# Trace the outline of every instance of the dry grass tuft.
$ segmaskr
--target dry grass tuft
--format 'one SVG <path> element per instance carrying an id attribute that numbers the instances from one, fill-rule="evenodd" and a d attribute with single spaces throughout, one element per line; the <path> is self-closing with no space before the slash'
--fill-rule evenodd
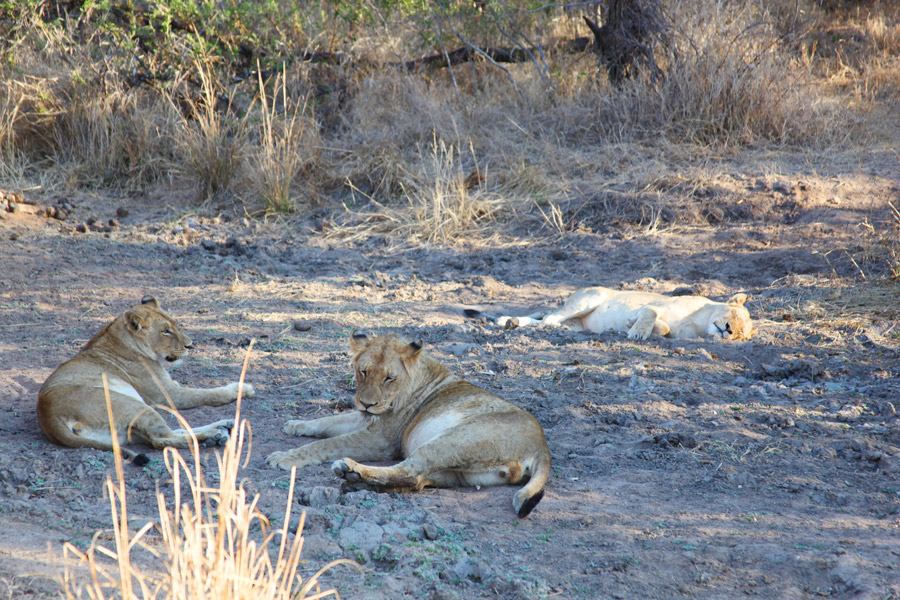
<path id="1" fill-rule="evenodd" d="M 173 92 L 171 99 L 173 106 L 181 105 L 179 129 L 175 140 L 182 158 L 178 164 L 182 172 L 198 186 L 199 197 L 205 200 L 219 198 L 235 192 L 236 185 L 241 182 L 247 133 L 247 114 L 241 119 L 232 112 L 231 100 L 234 94 L 225 94 L 221 82 L 216 73 L 215 59 L 208 55 L 194 56 L 193 69 L 200 81 L 200 90 L 197 96 L 186 90 L 176 96 Z M 220 99 L 224 97 L 228 98 L 221 107 Z"/>
<path id="2" fill-rule="evenodd" d="M 608 101 L 618 103 L 625 112 L 619 117 L 668 134 L 672 138 L 699 144 L 723 143 L 727 145 L 753 144 L 765 140 L 781 143 L 806 143 L 833 139 L 831 133 L 841 122 L 839 113 L 819 96 L 806 68 L 787 52 L 770 16 L 751 4 L 737 6 L 724 0 L 705 0 L 700 2 L 679 2 L 669 8 L 675 52 L 669 57 L 666 77 L 657 83 L 646 77 L 637 78 L 619 94 L 612 95 Z"/>
<path id="3" fill-rule="evenodd" d="M 499 194 L 488 191 L 484 185 L 485 179 L 478 166 L 473 145 L 469 143 L 468 156 L 457 146 L 446 144 L 435 137 L 423 161 L 422 175 L 403 186 L 403 198 L 398 205 L 387 205 L 370 198 L 375 210 L 371 212 L 356 212 L 353 217 L 363 222 L 334 230 L 334 234 L 353 239 L 365 238 L 375 234 L 387 235 L 404 241 L 447 244 L 464 237 L 478 236 L 508 204 Z"/>
<path id="4" fill-rule="evenodd" d="M 294 212 L 296 205 L 296 188 L 301 184 L 300 177 L 306 184 L 308 193 L 315 195 L 315 173 L 321 161 L 322 146 L 316 121 L 309 113 L 309 94 L 301 100 L 291 98 L 288 93 L 286 76 L 283 72 L 275 81 L 273 94 L 267 93 L 265 83 L 260 74 L 259 81 L 260 123 L 259 127 L 260 147 L 252 159 L 251 177 L 264 202 L 268 212 Z"/>
<path id="5" fill-rule="evenodd" d="M 296 469 L 291 471 L 291 485 L 282 529 L 271 531 L 268 519 L 257 509 L 258 495 L 250 498 L 238 478 L 240 466 L 250 455 L 244 456 L 244 443 L 250 439 L 249 423 L 240 421 L 241 397 L 237 401 L 235 420 L 240 426 L 217 458 L 218 484 L 211 487 L 202 471 L 199 443 L 193 438 L 190 451 L 193 467 L 174 448 L 166 448 L 164 455 L 166 467 L 172 479 L 175 496 L 170 505 L 162 492 L 157 492 L 159 524 L 148 523 L 135 533 L 129 532 L 124 469 L 113 421 L 105 373 L 102 380 L 107 391 L 107 407 L 115 450 L 116 483 L 109 477 L 106 483 L 112 512 L 115 546 L 113 550 L 99 544 L 99 531 L 85 553 L 67 543 L 64 548 L 66 567 L 60 582 L 67 600 L 119 598 L 123 600 L 152 599 L 181 600 L 297 600 L 339 596 L 335 590 L 320 591 L 318 579 L 324 571 L 337 564 L 357 564 L 345 559 L 332 562 L 304 581 L 298 572 L 303 542 L 301 533 L 305 518 L 305 512 L 291 542 L 288 530 Z M 74 569 L 77 565 L 88 566 L 91 576 L 89 582 L 80 582 Z M 162 537 L 161 545 L 147 538 L 154 526 Z M 151 564 L 146 568 L 137 565 L 133 557 L 141 550 L 141 562 Z M 240 379 L 242 387 L 250 353 L 248 349 Z M 189 498 L 182 499 L 182 482 L 187 484 Z M 179 415 L 183 427 L 189 427 Z"/>
<path id="6" fill-rule="evenodd" d="M 0 71 L 7 84 L 0 102 L 0 139 L 4 147 L 0 151 L 0 167 L 5 171 L 18 163 L 17 171 L 51 172 L 70 187 L 101 186 L 139 188 L 164 176 L 173 157 L 170 141 L 175 116 L 156 91 L 129 87 L 121 76 L 104 64 L 65 29 L 50 27 L 35 16 L 30 20 L 25 19 L 11 32 L 14 36 Z"/>

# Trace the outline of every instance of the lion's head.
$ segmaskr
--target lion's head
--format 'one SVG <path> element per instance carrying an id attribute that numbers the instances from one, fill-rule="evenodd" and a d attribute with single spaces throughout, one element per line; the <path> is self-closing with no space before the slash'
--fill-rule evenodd
<path id="1" fill-rule="evenodd" d="M 151 296 L 145 296 L 140 305 L 134 307 L 125 313 L 122 317 L 126 331 L 130 334 L 131 344 L 142 354 L 153 360 L 165 361 L 174 365 L 184 356 L 192 345 L 192 341 L 175 321 L 161 309 L 158 300 Z"/>
<path id="2" fill-rule="evenodd" d="M 418 366 L 418 359 L 422 350 L 422 342 L 410 342 L 394 335 L 370 338 L 364 334 L 354 333 L 351 337 L 350 342 L 353 353 L 352 364 L 354 368 L 357 384 L 357 391 L 355 397 L 355 406 L 357 410 L 376 415 L 398 408 L 397 403 L 410 395 L 409 385 Z"/>
<path id="3" fill-rule="evenodd" d="M 739 340 L 750 340 L 755 333 L 749 311 L 743 306 L 747 299 L 747 295 L 742 293 L 733 296 L 725 302 L 725 306 L 717 310 L 710 322 L 707 333 L 712 336 L 724 339 Z"/>

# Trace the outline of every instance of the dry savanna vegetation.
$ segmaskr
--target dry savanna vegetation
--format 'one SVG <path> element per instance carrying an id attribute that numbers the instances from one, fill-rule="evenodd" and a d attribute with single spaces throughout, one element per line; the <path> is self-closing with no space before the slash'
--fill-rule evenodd
<path id="1" fill-rule="evenodd" d="M 602 3 L 544 4 L 515 3 L 322 2 L 213 1 L 146 2 L 30 0 L 2 5 L 2 103 L 0 173 L 8 187 L 145 189 L 149 186 L 189 182 L 200 201 L 241 203 L 250 214 L 283 213 L 343 202 L 349 209 L 338 234 L 396 230 L 400 239 L 451 240 L 538 203 L 548 214 L 588 186 L 607 188 L 622 176 L 621 155 L 658 154 L 677 160 L 690 152 L 732 155 L 748 147 L 798 145 L 825 150 L 860 135 L 857 127 L 876 106 L 898 94 L 898 26 L 892 4 L 875 2 L 649 2 L 663 25 L 641 44 L 655 57 L 651 68 L 637 60 L 622 83 L 611 85 L 590 49 L 591 38 L 581 16 L 595 16 Z M 654 185 L 648 173 L 640 183 Z"/>
<path id="2" fill-rule="evenodd" d="M 367 569 L 350 590 L 361 598 L 632 597 L 900 598 L 900 588 L 890 582 L 900 507 L 900 445 L 896 433 L 897 284 L 900 279 L 900 3 L 880 0 L 608 0 L 556 3 L 520 0 L 0 0 L 0 214 L 46 204 L 47 217 L 114 204 L 142 214 L 117 249 L 82 233 L 116 230 L 83 222 L 43 245 L 9 222 L 10 256 L 0 286 L 0 352 L 35 364 L 27 382 L 0 379 L 25 400 L 75 342 L 53 333 L 54 347 L 31 338 L 56 325 L 47 306 L 69 302 L 78 337 L 90 338 L 110 304 L 124 305 L 153 284 L 183 304 L 191 322 L 218 345 L 199 369 L 216 370 L 263 330 L 254 398 L 223 451 L 166 452 L 143 473 L 157 483 L 135 492 L 120 459 L 106 465 L 107 530 L 82 544 L 67 543 L 60 583 L 66 598 L 318 598 L 338 594 L 318 580 L 340 551 Z M 566 523 L 515 522 L 493 505 L 481 512 L 446 496 L 417 501 L 338 495 L 329 474 L 271 474 L 250 451 L 250 419 L 267 453 L 298 441 L 279 438 L 282 420 L 337 410 L 352 387 L 340 355 L 347 332 L 367 326 L 435 337 L 437 355 L 491 390 L 518 394 L 546 427 L 556 470 L 542 508 Z M 723 296 L 750 290 L 761 338 L 741 348 L 665 341 L 654 347 L 584 334 L 500 332 L 488 321 L 465 321 L 457 304 L 525 311 L 592 283 Z M 33 432 L 8 453 L 36 453 L 28 469 L 62 463 L 77 450 L 49 449 L 27 418 L 19 429 Z M 52 488 L 36 476 L 7 484 L 8 466 L 0 455 L 0 498 L 41 499 Z M 45 598 L 3 569 L 4 542 L 0 536 L 0 596 Z M 113 271 L 139 245 L 158 284 Z M 297 497 L 310 509 L 317 556 L 302 560 L 304 518 L 290 513 Z M 863 516 L 850 527 L 839 513 L 788 511 L 785 496 Z M 135 493 L 156 510 L 150 521 L 128 516 Z M 643 499 L 615 504 L 620 493 L 594 489 L 600 480 Z M 694 495 L 717 509 L 694 524 Z M 677 471 L 690 474 L 651 493 L 642 476 L 658 484 Z M 822 520 L 837 542 L 808 541 Z M 285 491 L 288 509 L 275 519 L 268 503 Z M 457 530 L 435 518 L 432 503 L 456 517 Z M 791 454 L 794 466 L 819 465 L 798 475 L 776 461 Z M 506 536 L 479 546 L 464 531 Z M 37 264 L 4 279 L 21 255 Z M 94 270 L 87 279 L 74 272 L 83 261 Z M 724 540 L 708 553 L 697 539 Z M 589 508 L 569 515 L 571 496 Z M 174 271 L 190 262 L 203 277 Z M 380 545 L 360 546 L 374 530 Z"/>

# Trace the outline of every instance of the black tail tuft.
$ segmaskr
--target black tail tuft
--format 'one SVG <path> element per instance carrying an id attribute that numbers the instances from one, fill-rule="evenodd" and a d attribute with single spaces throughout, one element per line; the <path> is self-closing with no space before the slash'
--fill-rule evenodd
<path id="1" fill-rule="evenodd" d="M 525 501 L 520 508 L 517 514 L 519 518 L 523 518 L 528 516 L 535 507 L 541 500 L 544 494 L 544 490 L 541 490 L 536 494 Z"/>
<path id="2" fill-rule="evenodd" d="M 140 467 L 147 465 L 150 461 L 146 454 L 141 453 L 134 456 L 131 462 L 134 465 Z"/>

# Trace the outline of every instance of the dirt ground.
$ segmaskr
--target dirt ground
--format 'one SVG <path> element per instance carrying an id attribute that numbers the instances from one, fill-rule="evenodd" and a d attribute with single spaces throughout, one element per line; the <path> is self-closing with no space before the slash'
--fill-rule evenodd
<path id="1" fill-rule="evenodd" d="M 236 380 L 249 339 L 257 339 L 247 379 L 257 392 L 242 408 L 254 431 L 251 461 L 243 473 L 274 523 L 282 521 L 289 476 L 264 464 L 266 454 L 310 441 L 282 434 L 284 421 L 346 411 L 354 394 L 346 347 L 351 331 L 396 332 L 424 340 L 431 353 L 467 379 L 524 407 L 541 421 L 553 456 L 553 473 L 543 500 L 528 519 L 518 520 L 511 509 L 512 487 L 423 491 L 418 494 L 341 493 L 328 464 L 301 469 L 297 489 L 308 515 L 304 551 L 311 571 L 337 556 L 364 560 L 364 575 L 341 566 L 324 578 L 346 598 L 768 598 L 900 599 L 900 396 L 896 284 L 872 282 L 879 257 L 898 241 L 888 201 L 900 206 L 896 154 L 875 151 L 840 163 L 781 162 L 776 176 L 769 169 L 718 177 L 652 228 L 607 220 L 600 208 L 610 198 L 575 189 L 564 211 L 571 230 L 559 235 L 547 229 L 538 210 L 522 213 L 491 240 L 446 248 L 398 247 L 382 237 L 351 245 L 322 235 L 331 220 L 325 213 L 282 221 L 246 220 L 228 209 L 198 208 L 173 197 L 129 198 L 30 194 L 0 221 L 0 411 L 0 598 L 55 598 L 59 592 L 51 577 L 64 541 L 85 548 L 96 530 L 110 531 L 109 508 L 100 488 L 114 461 L 108 452 L 54 447 L 41 435 L 33 408 L 42 381 L 107 322 L 147 294 L 156 295 L 193 338 L 197 347 L 173 376 L 184 384 L 212 386 Z M 487 320 L 466 320 L 462 308 L 478 308 L 491 315 L 528 313 L 590 283 L 669 292 L 683 287 L 719 299 L 745 290 L 759 335 L 748 343 L 661 339 L 634 342 L 617 333 L 594 335 L 562 329 L 503 330 Z M 149 450 L 150 465 L 129 468 L 128 505 L 136 526 L 154 517 L 156 480 L 166 489 L 161 453 Z M 227 417 L 230 407 L 186 412 L 193 425 Z"/>

